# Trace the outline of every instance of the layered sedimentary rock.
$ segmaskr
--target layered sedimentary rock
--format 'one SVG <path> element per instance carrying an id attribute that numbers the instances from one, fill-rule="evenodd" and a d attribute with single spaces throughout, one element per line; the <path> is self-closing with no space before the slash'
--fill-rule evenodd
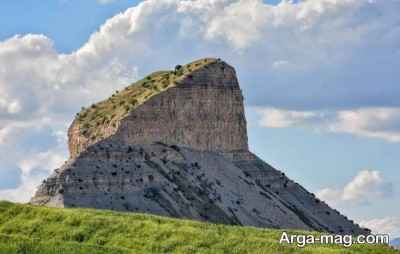
<path id="1" fill-rule="evenodd" d="M 234 69 L 224 62 L 213 59 L 207 59 L 207 64 L 185 75 L 177 81 L 176 85 L 150 98 L 130 112 L 118 122 L 118 129 L 110 126 L 101 127 L 101 133 L 96 136 L 107 137 L 112 136 L 113 139 L 128 144 L 149 144 L 160 141 L 170 144 L 190 147 L 197 150 L 206 151 L 219 151 L 223 152 L 248 151 L 246 124 L 244 115 L 243 98 Z M 92 144 L 99 140 L 87 138 L 81 131 L 80 121 L 76 120 L 69 129 L 69 145 L 72 156 L 75 156 Z"/>
<path id="2" fill-rule="evenodd" d="M 342 233 L 363 234 L 369 231 L 361 228 L 280 172 L 261 160 L 248 150 L 246 125 L 242 94 L 233 68 L 224 62 L 214 59 L 203 59 L 184 66 L 179 66 L 172 72 L 158 72 L 117 94 L 108 100 L 95 105 L 79 114 L 69 130 L 69 143 L 71 158 L 61 168 L 56 170 L 39 188 L 31 203 L 59 207 L 86 207 L 150 213 L 160 215 L 238 225 L 249 225 L 259 227 L 292 228 Z"/>

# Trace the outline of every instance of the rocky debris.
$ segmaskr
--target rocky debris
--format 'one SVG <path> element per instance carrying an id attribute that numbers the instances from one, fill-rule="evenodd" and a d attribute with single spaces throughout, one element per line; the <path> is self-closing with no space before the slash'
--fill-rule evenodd
<path id="1" fill-rule="evenodd" d="M 32 200 L 32 203 L 58 207 L 86 207 L 124 211 L 137 211 L 181 218 L 186 218 L 227 224 L 277 228 L 287 228 L 310 229 L 333 232 L 354 233 L 364 233 L 361 229 L 321 202 L 316 204 L 314 196 L 285 177 L 281 178 L 282 174 L 258 159 L 250 161 L 238 161 L 234 162 L 215 152 L 200 151 L 187 148 L 162 144 L 144 145 L 130 145 L 106 140 L 90 147 L 76 158 L 62 167 L 41 186 Z M 283 187 L 287 181 L 289 186 Z"/>
<path id="2" fill-rule="evenodd" d="M 114 116 L 112 121 L 119 120 L 115 127 L 98 126 L 97 132 L 103 132 L 98 139 L 88 139 L 82 131 L 81 124 L 97 117 L 99 108 L 105 109 L 111 105 L 103 102 L 82 113 L 73 123 L 69 131 L 69 143 L 71 158 L 61 168 L 57 170 L 40 186 L 30 203 L 56 207 L 85 207 L 149 213 L 180 218 L 184 218 L 228 224 L 276 228 L 291 228 L 347 234 L 364 234 L 370 231 L 361 228 L 280 172 L 264 162 L 248 150 L 246 123 L 244 114 L 243 99 L 234 69 L 222 60 L 197 60 L 194 65 L 177 66 L 174 73 L 182 72 L 177 84 L 173 86 L 166 86 L 163 91 L 150 97 L 120 118 Z M 129 94 L 137 88 L 131 88 L 132 91 L 120 92 Z M 164 82 L 161 78 L 158 82 Z"/>

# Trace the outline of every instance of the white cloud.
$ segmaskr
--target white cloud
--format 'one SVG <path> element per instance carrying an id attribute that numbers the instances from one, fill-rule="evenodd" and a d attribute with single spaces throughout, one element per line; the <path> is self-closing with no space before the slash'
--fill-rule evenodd
<path id="1" fill-rule="evenodd" d="M 0 190 L 0 199 L 10 200 L 11 201 L 24 203 L 29 201 L 32 195 L 43 180 L 47 175 L 55 169 L 61 166 L 66 157 L 64 151 L 48 151 L 30 155 L 18 163 L 21 170 L 21 182 L 16 188 L 10 189 Z"/>
<path id="2" fill-rule="evenodd" d="M 53 132 L 52 128 L 57 129 L 64 125 L 64 119 L 50 118 L 38 119 L 40 120 L 22 121 L 23 120 L 13 121 L 0 130 L 0 170 L 7 166 L 8 172 L 13 167 L 18 175 L 19 180 L 15 188 L 0 189 L 0 200 L 4 199 L 19 202 L 27 202 L 30 198 L 43 179 L 48 176 L 51 171 L 60 166 L 63 161 L 67 158 L 65 134 L 62 139 L 59 132 Z M 5 181 L 10 178 L 4 178 Z"/>
<path id="3" fill-rule="evenodd" d="M 391 196 L 393 193 L 393 187 L 392 183 L 386 181 L 383 177 L 382 173 L 378 171 L 368 170 L 363 170 L 358 173 L 351 181 L 341 188 L 327 188 L 320 190 L 317 194 L 318 197 L 332 205 L 334 205 L 343 202 L 349 202 L 353 204 L 364 204 L 369 203 L 377 198 L 385 198 Z"/>
<path id="4" fill-rule="evenodd" d="M 294 126 L 302 126 L 311 122 L 318 118 L 322 118 L 324 116 L 316 112 L 298 111 L 283 110 L 274 108 L 256 108 L 256 111 L 261 114 L 260 124 L 265 127 L 276 128 L 284 128 Z"/>
<path id="5" fill-rule="evenodd" d="M 400 142 L 400 108 L 367 108 L 352 111 L 350 110 L 342 111 L 338 112 L 336 122 L 330 127 L 332 131 L 354 134 L 360 136 L 379 138 L 392 142 Z"/>
<path id="6" fill-rule="evenodd" d="M 43 123 L 26 121 L 12 121 L 10 122 L 5 122 L 3 127 L 0 126 L 0 145 L 4 145 L 4 144 L 8 143 L 8 145 L 12 145 L 11 141 L 15 139 L 18 135 L 18 134 L 22 132 L 27 131 L 27 129 L 37 127 L 41 128 Z"/>
<path id="7" fill-rule="evenodd" d="M 400 108 L 367 108 L 351 110 L 327 111 L 296 111 L 273 108 L 256 108 L 256 111 L 261 115 L 260 122 L 261 126 L 273 128 L 300 127 L 306 127 L 318 130 L 322 130 L 331 132 L 352 134 L 358 136 L 372 138 L 377 138 L 385 140 L 389 142 L 400 142 Z"/>
<path id="8" fill-rule="evenodd" d="M 65 156 L 55 152 L 46 151 L 48 152 L 43 152 L 36 154 L 33 155 L 28 158 L 24 158 L 23 160 L 19 162 L 19 167 L 22 171 L 23 174 L 30 175 L 35 169 L 40 168 L 40 169 L 48 171 L 48 173 L 51 173 L 55 168 L 59 167 L 64 160 L 65 160 Z"/>
<path id="9" fill-rule="evenodd" d="M 76 53 L 68 55 L 59 54 L 54 50 L 52 40 L 42 35 L 28 35 L 24 36 L 17 36 L 0 43 L 0 67 L 5 74 L 0 76 L 0 90 L 7 99 L 0 100 L 0 107 L 6 108 L 8 113 L 31 118 L 37 118 L 45 116 L 49 113 L 70 113 L 78 109 L 78 104 L 86 104 L 90 101 L 97 100 L 105 96 L 117 87 L 123 86 L 127 81 L 136 78 L 135 69 L 121 65 L 117 59 L 108 59 L 108 61 L 88 63 L 88 59 L 84 57 L 77 57 Z"/>
<path id="10" fill-rule="evenodd" d="M 361 221 L 360 224 L 364 227 L 371 229 L 373 233 L 378 234 L 389 234 L 392 238 L 400 236 L 400 218 L 392 217 L 385 217 L 387 218 L 382 218 L 367 220 Z"/>
<path id="11" fill-rule="evenodd" d="M 375 3 L 354 0 L 338 1 L 325 0 L 313 1 L 306 1 L 296 4 L 286 1 L 278 5 L 268 5 L 259 0 L 236 1 L 228 0 L 202 0 L 196 1 L 148 0 L 108 20 L 98 32 L 94 33 L 86 44 L 71 54 L 61 54 L 57 53 L 50 38 L 40 35 L 17 36 L 0 43 L 0 71 L 5 74 L 0 77 L 0 92 L 7 95 L 6 111 L 14 113 L 21 111 L 26 114 L 34 110 L 45 112 L 53 108 L 70 113 L 77 110 L 82 101 L 88 103 L 107 96 L 111 90 L 119 88 L 143 74 L 154 69 L 173 66 L 169 59 L 173 59 L 178 63 L 202 56 L 217 54 L 245 68 L 254 68 L 250 73 L 255 76 L 252 81 L 267 80 L 266 91 L 288 80 L 277 80 L 276 74 L 281 70 L 291 69 L 291 79 L 297 82 L 296 72 L 302 74 L 308 70 L 313 76 L 315 71 L 321 71 L 321 76 L 327 74 L 318 69 L 327 64 L 334 70 L 357 57 L 352 54 L 360 47 L 374 46 L 378 42 L 383 49 L 383 44 L 394 41 L 382 36 L 376 37 L 375 33 L 391 35 L 395 40 L 397 33 L 387 24 L 396 23 L 398 16 L 393 14 L 390 7 L 396 7 L 395 2 Z M 283 91 L 275 93 L 254 93 L 253 97 L 266 95 L 265 101 L 270 102 L 270 95 L 283 103 L 289 100 L 280 97 L 303 93 L 296 90 L 306 85 L 313 89 L 313 85 L 308 83 L 301 86 L 291 86 L 292 92 Z M 370 18 L 352 14 L 360 12 Z M 387 15 L 376 15 L 377 10 Z M 342 82 L 336 82 L 337 87 L 341 87 Z M 321 96 L 315 96 L 315 102 L 319 100 Z M 354 92 L 353 97 L 362 94 Z M 347 100 L 343 98 L 336 103 Z M 154 24 L 154 20 L 162 21 Z M 376 60 L 372 54 L 371 59 Z"/>

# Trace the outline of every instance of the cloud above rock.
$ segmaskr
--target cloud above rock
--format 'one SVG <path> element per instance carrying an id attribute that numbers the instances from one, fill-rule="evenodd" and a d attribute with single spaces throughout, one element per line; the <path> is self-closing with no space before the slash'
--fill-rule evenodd
<path id="1" fill-rule="evenodd" d="M 343 1 L 317 0 L 295 3 L 284 1 L 277 5 L 269 5 L 260 0 L 235 1 L 231 0 L 204 0 L 194 1 L 148 0 L 111 18 L 80 48 L 69 54 L 61 54 L 56 51 L 51 38 L 41 35 L 16 36 L 0 43 L 0 92 L 0 115 L 35 109 L 43 110 L 56 104 L 56 112 L 64 110 L 68 112 L 76 110 L 76 101 L 91 102 L 103 97 L 112 90 L 128 83 L 154 69 L 165 68 L 203 56 L 220 56 L 237 67 L 249 104 L 294 110 L 337 108 L 352 108 L 379 106 L 400 106 L 396 94 L 400 93 L 397 83 L 400 78 L 395 67 L 398 63 L 400 33 L 397 25 L 400 21 L 396 10 L 400 10 L 400 3 L 396 1 L 377 1 L 349 0 Z M 61 96 L 65 99 L 60 103 L 56 96 Z M 45 100 L 49 105 L 42 105 Z"/>

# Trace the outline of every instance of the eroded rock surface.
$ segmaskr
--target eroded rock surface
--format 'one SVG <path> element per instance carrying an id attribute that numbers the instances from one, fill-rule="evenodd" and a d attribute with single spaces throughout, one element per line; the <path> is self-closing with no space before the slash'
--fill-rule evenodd
<path id="1" fill-rule="evenodd" d="M 256 157 L 252 160 L 233 161 L 215 152 L 200 151 L 160 143 L 151 145 L 130 145 L 106 140 L 90 147 L 75 159 L 68 162 L 58 170 L 40 187 L 32 201 L 35 204 L 59 207 L 84 207 L 142 212 L 174 217 L 200 220 L 226 224 L 247 225 L 259 227 L 310 229 L 325 231 L 347 233 L 364 233 L 361 229 L 309 193 L 300 186 Z"/>
<path id="2" fill-rule="evenodd" d="M 261 160 L 248 150 L 246 124 L 242 96 L 234 69 L 222 61 L 215 60 L 185 75 L 176 86 L 171 87 L 145 101 L 127 114 L 115 126 L 101 125 L 98 129 L 102 138 L 90 139 L 82 133 L 79 121 L 75 120 L 69 131 L 69 143 L 71 158 L 61 168 L 56 170 L 39 188 L 30 203 L 58 207 L 85 207 L 140 212 L 228 224 L 278 228 L 291 228 L 353 234 L 369 233 L 346 218 L 280 172 Z"/>

